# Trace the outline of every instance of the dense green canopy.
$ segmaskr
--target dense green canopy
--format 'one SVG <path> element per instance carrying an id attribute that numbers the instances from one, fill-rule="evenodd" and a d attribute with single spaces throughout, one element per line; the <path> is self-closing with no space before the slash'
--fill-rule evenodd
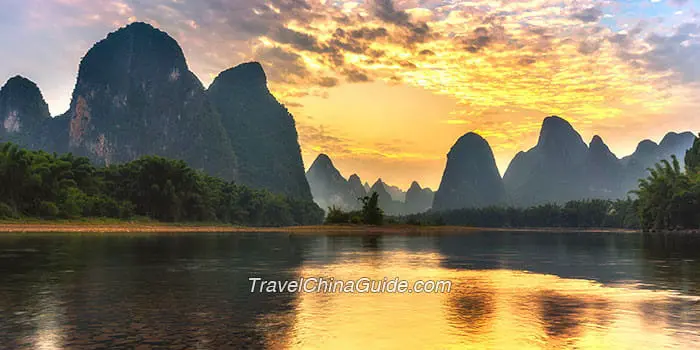
<path id="1" fill-rule="evenodd" d="M 214 221 L 236 224 L 273 226 L 320 223 L 323 219 L 323 211 L 315 204 L 309 200 L 294 199 L 262 190 L 256 190 L 204 174 L 187 166 L 185 162 L 154 156 L 145 156 L 131 162 L 100 168 L 95 167 L 86 157 L 76 157 L 71 154 L 60 155 L 23 149 L 11 143 L 0 144 L 0 217 L 80 218 L 92 217 L 128 218 L 136 215 L 169 222 L 196 221 Z"/>

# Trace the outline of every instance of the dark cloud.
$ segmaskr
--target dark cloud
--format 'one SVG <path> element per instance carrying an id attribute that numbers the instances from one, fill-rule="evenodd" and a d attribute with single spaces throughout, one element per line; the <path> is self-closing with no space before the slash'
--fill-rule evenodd
<path id="1" fill-rule="evenodd" d="M 433 51 L 426 49 L 419 52 L 419 55 L 426 56 L 432 56 L 436 54 Z"/>
<path id="2" fill-rule="evenodd" d="M 350 154 L 350 142 L 345 138 L 337 136 L 331 136 L 323 125 L 317 126 L 311 125 L 299 119 L 296 124 L 298 131 L 300 142 L 303 144 L 311 144 L 317 147 L 320 147 L 320 151 L 325 153 L 344 154 Z M 336 135 L 341 134 L 333 129 L 331 134 Z"/>
<path id="3" fill-rule="evenodd" d="M 385 22 L 390 23 L 402 28 L 406 31 L 403 38 L 404 43 L 408 45 L 425 42 L 429 38 L 434 37 L 428 25 L 424 22 L 420 22 L 414 23 L 410 21 L 410 17 L 408 13 L 404 11 L 396 9 L 392 0 L 374 0 L 370 6 L 371 11 L 376 17 Z"/>
<path id="4" fill-rule="evenodd" d="M 603 17 L 603 12 L 599 8 L 595 7 L 591 7 L 578 12 L 573 14 L 571 17 L 580 21 L 588 23 L 593 22 L 597 22 Z"/>
<path id="5" fill-rule="evenodd" d="M 352 83 L 363 82 L 369 82 L 370 80 L 369 76 L 365 73 L 357 69 L 348 69 L 344 71 L 344 75 L 347 77 L 347 81 Z"/>
<path id="6" fill-rule="evenodd" d="M 372 28 L 364 27 L 359 29 L 351 31 L 350 34 L 351 37 L 357 39 L 376 40 L 376 39 L 385 37 L 389 34 L 385 28 Z"/>
<path id="7" fill-rule="evenodd" d="M 632 44 L 633 45 L 638 36 L 643 32 L 648 25 L 648 23 L 643 21 L 639 23 L 633 28 L 625 33 L 618 33 L 614 34 L 608 38 L 608 41 L 614 44 L 623 49 L 629 48 Z"/>
<path id="8" fill-rule="evenodd" d="M 414 69 L 418 68 L 417 67 L 415 64 L 409 61 L 402 61 L 398 63 L 400 64 L 399 65 L 405 68 Z"/>
<path id="9" fill-rule="evenodd" d="M 323 77 L 318 80 L 318 85 L 324 87 L 333 87 L 339 84 L 339 80 L 333 77 Z"/>
<path id="10" fill-rule="evenodd" d="M 280 47 L 260 48 L 255 54 L 255 59 L 266 63 L 275 69 L 266 70 L 269 79 L 275 81 L 291 83 L 306 79 L 309 73 L 305 64 L 298 54 L 288 51 Z"/>
<path id="11" fill-rule="evenodd" d="M 462 39 L 462 42 L 466 50 L 472 53 L 475 53 L 495 42 L 508 42 L 508 36 L 506 35 L 504 27 L 494 24 L 488 27 L 479 27 L 473 30 L 471 35 Z"/>
<path id="12" fill-rule="evenodd" d="M 316 38 L 308 34 L 299 32 L 289 29 L 285 27 L 279 27 L 271 34 L 271 38 L 282 44 L 289 44 L 298 49 L 303 50 L 309 51 L 313 51 L 318 49 L 318 44 Z"/>
<path id="13" fill-rule="evenodd" d="M 518 62 L 521 66 L 528 66 L 533 64 L 536 63 L 536 59 L 532 57 L 523 57 L 519 59 Z"/>
<path id="14" fill-rule="evenodd" d="M 466 45 L 466 50 L 473 53 L 477 52 L 483 48 L 489 45 L 491 38 L 489 37 L 489 33 L 487 29 L 483 27 L 478 27 L 473 32 L 473 36 L 464 40 L 464 42 Z"/>
<path id="15" fill-rule="evenodd" d="M 673 71 L 680 80 L 685 83 L 694 82 L 700 82 L 700 46 L 698 39 L 700 35 L 700 24 L 694 23 L 686 23 L 678 28 L 674 34 L 667 36 L 656 34 L 652 34 L 648 36 L 646 42 L 653 48 L 640 57 L 645 61 L 648 68 L 659 71 Z"/>
<path id="16" fill-rule="evenodd" d="M 580 42 L 578 46 L 578 52 L 582 54 L 587 55 L 597 52 L 600 48 L 602 44 L 602 40 L 585 40 L 581 42 Z"/>
<path id="17" fill-rule="evenodd" d="M 282 104 L 286 107 L 300 108 L 303 107 L 303 104 L 296 102 L 285 102 Z"/>
<path id="18" fill-rule="evenodd" d="M 396 10 L 394 4 L 392 0 L 374 0 L 371 5 L 372 13 L 378 18 L 386 22 L 392 23 L 401 26 L 407 26 L 411 24 L 409 21 L 409 15 L 404 11 Z"/>

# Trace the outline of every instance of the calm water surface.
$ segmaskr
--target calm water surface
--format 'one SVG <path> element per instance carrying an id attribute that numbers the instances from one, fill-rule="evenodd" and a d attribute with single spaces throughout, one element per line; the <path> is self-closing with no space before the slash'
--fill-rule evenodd
<path id="1" fill-rule="evenodd" d="M 253 348 L 286 349 L 532 349 L 700 349 L 700 237 L 684 235 L 660 236 L 616 233 L 532 233 L 485 232 L 466 235 L 416 236 L 290 236 L 286 234 L 215 234 L 116 236 L 86 235 L 3 235 L 0 239 L 0 349 L 152 349 L 230 349 Z M 450 279 L 453 284 L 450 294 L 368 294 L 250 293 L 249 276 L 275 280 L 324 276 L 342 279 L 397 277 L 411 281 L 422 279 Z"/>

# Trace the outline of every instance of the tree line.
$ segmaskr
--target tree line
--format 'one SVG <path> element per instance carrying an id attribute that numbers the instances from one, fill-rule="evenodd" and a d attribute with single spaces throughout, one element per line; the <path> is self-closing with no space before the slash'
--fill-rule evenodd
<path id="1" fill-rule="evenodd" d="M 254 189 L 207 175 L 190 167 L 183 161 L 154 156 L 145 156 L 127 163 L 96 168 L 88 158 L 23 149 L 12 143 L 2 143 L 0 147 L 0 218 L 57 218 L 72 219 L 88 217 L 100 217 L 124 219 L 140 216 L 166 222 L 214 222 L 258 226 L 278 226 L 322 223 L 324 212 L 313 202 L 271 193 L 267 191 Z"/>

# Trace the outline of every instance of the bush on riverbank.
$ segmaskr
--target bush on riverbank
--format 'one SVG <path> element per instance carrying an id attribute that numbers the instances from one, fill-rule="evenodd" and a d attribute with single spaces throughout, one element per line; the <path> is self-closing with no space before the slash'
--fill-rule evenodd
<path id="1" fill-rule="evenodd" d="M 85 217 L 100 217 L 126 219 L 136 215 L 167 222 L 219 222 L 244 225 L 263 226 L 277 226 L 321 223 L 323 219 L 323 212 L 315 203 L 253 189 L 210 176 L 189 167 L 182 161 L 153 156 L 146 156 L 131 162 L 97 169 L 86 157 L 76 157 L 71 154 L 60 155 L 22 149 L 11 143 L 0 144 L 0 218 L 28 217 L 54 219 L 73 219 Z"/>
<path id="2" fill-rule="evenodd" d="M 379 206 L 379 200 L 377 192 L 373 192 L 370 196 L 366 196 L 358 199 L 362 202 L 362 210 L 346 212 L 334 206 L 329 208 L 328 211 L 325 222 L 327 224 L 355 224 L 382 225 L 384 222 L 384 212 Z"/>

